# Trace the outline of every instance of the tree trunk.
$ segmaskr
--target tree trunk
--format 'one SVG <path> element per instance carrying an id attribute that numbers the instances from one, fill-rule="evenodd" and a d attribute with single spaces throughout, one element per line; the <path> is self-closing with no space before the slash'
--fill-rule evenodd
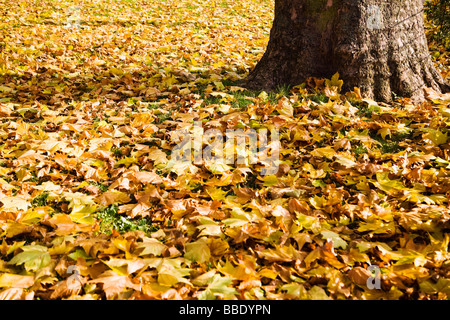
<path id="1" fill-rule="evenodd" d="M 431 60 L 424 31 L 423 10 L 423 0 L 275 0 L 275 16 L 267 49 L 262 58 L 247 78 L 244 85 L 249 88 L 271 91 L 282 85 L 298 85 L 310 76 L 330 78 L 334 73 L 339 72 L 340 78 L 344 80 L 344 90 L 352 90 L 357 86 L 364 96 L 381 101 L 391 101 L 394 94 L 420 101 L 423 97 L 424 86 L 432 87 L 440 92 L 446 92 L 450 89 L 434 66 Z"/>

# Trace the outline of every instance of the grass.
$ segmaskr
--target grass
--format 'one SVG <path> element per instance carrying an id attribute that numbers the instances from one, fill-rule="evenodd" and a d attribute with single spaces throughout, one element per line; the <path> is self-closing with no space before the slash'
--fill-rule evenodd
<path id="1" fill-rule="evenodd" d="M 361 101 L 353 100 L 354 99 L 349 99 L 349 103 L 353 106 L 359 109 L 356 115 L 362 118 L 363 117 L 365 117 L 370 119 L 375 111 L 375 107 L 367 105 L 367 104 Z"/>
<path id="2" fill-rule="evenodd" d="M 367 148 L 362 144 L 360 144 L 358 145 L 352 149 L 353 154 L 357 157 L 363 154 L 367 154 L 368 152 Z"/>
<path id="3" fill-rule="evenodd" d="M 412 133 L 394 133 L 391 138 L 386 137 L 386 139 L 384 139 L 379 135 L 373 133 L 369 133 L 370 137 L 377 141 L 381 144 L 380 148 L 383 154 L 384 153 L 397 153 L 406 149 L 400 145 L 400 142 L 404 141 L 405 139 L 409 139 L 412 137 Z"/>
<path id="4" fill-rule="evenodd" d="M 103 193 L 104 192 L 108 190 L 108 186 L 100 182 L 89 182 L 89 184 L 93 185 L 100 189 Z"/>
<path id="5" fill-rule="evenodd" d="M 329 98 L 326 95 L 322 94 L 318 94 L 310 96 L 307 98 L 317 103 L 325 103 L 329 102 Z"/>
<path id="6" fill-rule="evenodd" d="M 257 96 L 257 92 L 249 91 L 250 90 L 246 90 L 244 91 L 237 91 L 233 92 L 233 100 L 231 104 L 233 108 L 243 109 L 254 102 L 253 99 Z"/>
<path id="7" fill-rule="evenodd" d="M 125 232 L 138 230 L 143 231 L 146 233 L 151 233 L 156 231 L 160 228 L 153 226 L 151 221 L 148 217 L 134 219 L 120 215 L 118 211 L 118 206 L 114 204 L 107 207 L 100 211 L 96 215 L 100 222 L 100 233 L 111 234 L 113 230 L 115 230 L 120 233 L 125 233 Z"/>
<path id="8" fill-rule="evenodd" d="M 31 205 L 34 207 L 46 206 L 47 204 L 47 199 L 49 195 L 49 192 L 45 191 L 44 192 L 37 196 L 31 201 Z"/>

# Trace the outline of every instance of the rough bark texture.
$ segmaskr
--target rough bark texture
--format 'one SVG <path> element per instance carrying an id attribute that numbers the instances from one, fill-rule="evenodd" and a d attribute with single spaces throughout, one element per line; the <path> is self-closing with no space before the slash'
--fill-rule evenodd
<path id="1" fill-rule="evenodd" d="M 392 0 L 388 1 L 364 0 L 275 0 L 275 16 L 267 49 L 261 60 L 247 78 L 244 85 L 249 88 L 270 91 L 275 90 L 278 86 L 287 84 L 296 85 L 301 83 L 309 76 L 330 78 L 336 72 L 340 72 L 340 78 L 344 80 L 344 90 L 359 87 L 365 96 L 380 101 L 391 101 L 394 94 L 419 100 L 423 98 L 423 87 L 428 86 L 445 93 L 450 89 L 434 66 L 431 60 L 424 31 L 423 12 L 423 0 Z"/>

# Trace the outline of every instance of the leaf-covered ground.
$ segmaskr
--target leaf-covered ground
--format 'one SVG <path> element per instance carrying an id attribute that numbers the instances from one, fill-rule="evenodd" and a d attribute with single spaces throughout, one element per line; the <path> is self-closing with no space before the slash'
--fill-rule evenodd
<path id="1" fill-rule="evenodd" d="M 450 295 L 449 213 L 450 185 L 450 97 L 427 90 L 427 101 L 418 105 L 400 97 L 389 105 L 361 98 L 359 92 L 339 93 L 339 80 L 310 79 L 300 87 L 280 88 L 278 93 L 247 92 L 237 85 L 264 53 L 273 15 L 273 3 L 265 0 L 77 1 L 0 1 L 0 299 L 448 299 Z M 170 162 L 176 129 L 193 127 L 194 121 L 202 121 L 204 129 L 279 129 L 281 142 L 279 172 L 273 176 L 261 176 L 261 165 L 218 167 L 207 163 L 182 167 Z M 444 48 L 431 47 L 432 53 L 445 78 L 449 79 L 448 54 Z M 381 268 L 381 288 L 368 289 L 369 265 Z"/>

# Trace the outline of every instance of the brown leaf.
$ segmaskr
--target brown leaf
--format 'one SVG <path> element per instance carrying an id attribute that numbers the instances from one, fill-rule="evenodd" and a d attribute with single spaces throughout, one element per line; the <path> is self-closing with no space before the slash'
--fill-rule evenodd
<path id="1" fill-rule="evenodd" d="M 82 287 L 85 282 L 84 278 L 78 275 L 71 275 L 68 279 L 61 281 L 49 288 L 54 291 L 50 294 L 50 299 L 66 298 L 72 295 L 76 295 L 81 292 Z"/>
<path id="2" fill-rule="evenodd" d="M 3 104 L 0 104 L 0 117 L 9 117 L 12 111 L 11 107 L 7 105 Z"/>
<path id="3" fill-rule="evenodd" d="M 111 191 L 107 191 L 103 193 L 95 199 L 98 203 L 104 206 L 108 206 L 112 204 L 118 203 L 119 204 L 127 203 L 131 201 L 131 199 L 128 194 L 119 191 L 113 190 Z"/>
<path id="4" fill-rule="evenodd" d="M 361 267 L 356 267 L 347 272 L 347 274 L 351 280 L 355 283 L 360 286 L 366 286 L 367 280 L 371 275 L 369 271 Z"/>
<path id="5" fill-rule="evenodd" d="M 32 276 L 20 275 L 7 273 L 3 273 L 0 277 L 0 288 L 8 287 L 15 288 L 28 288 L 34 284 L 34 277 Z"/>
<path id="6" fill-rule="evenodd" d="M 311 210 L 309 206 L 305 201 L 301 201 L 297 199 L 293 198 L 291 198 L 288 203 L 288 209 L 290 213 L 295 214 L 295 213 L 310 214 Z"/>
<path id="7" fill-rule="evenodd" d="M 0 292 L 0 300 L 24 300 L 25 292 L 25 290 L 21 288 L 8 288 Z"/>
<path id="8" fill-rule="evenodd" d="M 234 200 L 237 202 L 241 204 L 244 204 L 248 202 L 252 199 L 257 197 L 258 195 L 257 191 L 253 190 L 253 189 L 245 187 L 243 188 L 239 188 L 233 187 L 232 189 L 235 194 L 238 197 Z"/>
<path id="9" fill-rule="evenodd" d="M 129 288 L 139 291 L 141 290 L 141 285 L 133 283 L 131 279 L 127 276 L 118 275 L 113 270 L 109 270 L 102 274 L 99 278 L 92 280 L 88 281 L 88 283 L 102 283 L 103 285 L 102 287 L 107 299 L 112 299 L 120 293 L 126 289 Z"/>
<path id="10" fill-rule="evenodd" d="M 134 174 L 135 181 L 145 184 L 159 184 L 163 182 L 162 178 L 154 172 L 140 171 Z"/>

